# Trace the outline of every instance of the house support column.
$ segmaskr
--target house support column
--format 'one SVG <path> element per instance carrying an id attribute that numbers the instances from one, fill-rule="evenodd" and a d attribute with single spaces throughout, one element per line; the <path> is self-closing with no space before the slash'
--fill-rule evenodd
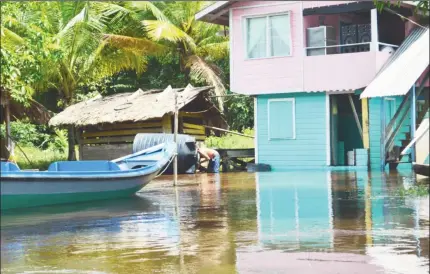
<path id="1" fill-rule="evenodd" d="M 369 129 L 369 119 L 368 104 L 368 100 L 369 99 L 365 98 L 361 100 L 362 102 L 362 114 L 363 140 L 363 145 L 365 149 L 369 149 L 370 148 Z"/>
<path id="2" fill-rule="evenodd" d="M 411 110 L 410 116 L 411 122 L 411 127 L 410 131 L 411 135 L 411 140 L 415 137 L 416 127 L 416 84 L 414 84 L 411 91 L 412 92 L 411 97 L 411 106 L 410 110 Z M 411 159 L 414 163 L 415 159 L 415 146 L 414 144 L 411 148 Z"/>
<path id="3" fill-rule="evenodd" d="M 370 51 L 379 51 L 379 47 L 378 42 L 379 42 L 378 33 L 378 13 L 376 8 L 370 11 L 371 15 L 371 40 Z"/>
<path id="4" fill-rule="evenodd" d="M 385 111 L 385 105 L 384 100 L 382 97 L 380 101 L 381 102 L 380 111 L 380 118 L 381 116 L 380 125 L 381 134 L 380 145 L 380 151 L 381 169 L 382 171 L 385 170 L 386 159 L 385 152 L 385 141 L 386 137 L 385 134 L 386 130 Z"/>

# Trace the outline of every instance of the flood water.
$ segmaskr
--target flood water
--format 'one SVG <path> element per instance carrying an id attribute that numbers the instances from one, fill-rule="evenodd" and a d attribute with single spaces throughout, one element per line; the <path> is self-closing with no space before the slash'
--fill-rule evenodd
<path id="1" fill-rule="evenodd" d="M 403 198 L 397 195 L 399 189 L 414 183 L 414 176 L 408 175 L 356 172 L 292 172 L 288 173 L 236 173 L 211 175 L 207 174 L 180 176 L 180 185 L 172 188 L 172 177 L 165 176 L 151 182 L 136 198 L 37 208 L 1 214 L 1 273 L 253 273 L 366 273 L 428 273 L 429 263 L 429 237 L 428 198 L 421 199 Z"/>

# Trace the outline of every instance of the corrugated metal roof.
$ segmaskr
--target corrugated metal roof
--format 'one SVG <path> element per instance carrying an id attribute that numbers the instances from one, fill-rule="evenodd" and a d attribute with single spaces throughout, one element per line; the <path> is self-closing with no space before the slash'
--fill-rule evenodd
<path id="1" fill-rule="evenodd" d="M 371 83 L 369 84 L 361 95 L 361 98 L 367 98 L 388 96 L 405 95 L 429 65 L 429 28 L 415 28 L 395 52 L 382 67 Z"/>

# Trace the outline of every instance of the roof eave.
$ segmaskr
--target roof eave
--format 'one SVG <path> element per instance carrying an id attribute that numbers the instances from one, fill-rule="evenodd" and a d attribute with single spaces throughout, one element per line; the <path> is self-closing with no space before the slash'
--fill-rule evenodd
<path id="1" fill-rule="evenodd" d="M 232 4 L 237 1 L 217 1 L 217 2 L 207 7 L 200 11 L 195 15 L 195 19 L 199 21 L 207 22 L 208 23 L 212 23 L 220 25 L 227 26 L 229 25 L 229 20 L 228 7 L 232 5 Z"/>

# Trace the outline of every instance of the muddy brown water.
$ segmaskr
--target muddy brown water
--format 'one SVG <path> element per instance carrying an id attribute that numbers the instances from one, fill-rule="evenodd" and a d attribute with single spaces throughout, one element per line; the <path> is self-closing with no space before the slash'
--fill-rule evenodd
<path id="1" fill-rule="evenodd" d="M 5 213 L 1 217 L 1 273 L 271 273 L 428 273 L 429 263 L 429 231 L 428 198 L 402 198 L 397 195 L 399 189 L 413 184 L 415 179 L 411 174 L 391 174 L 359 172 L 316 172 L 206 174 L 179 176 L 180 185 L 172 188 L 172 177 L 163 176 L 146 187 L 135 197 L 128 199 L 36 208 Z"/>

